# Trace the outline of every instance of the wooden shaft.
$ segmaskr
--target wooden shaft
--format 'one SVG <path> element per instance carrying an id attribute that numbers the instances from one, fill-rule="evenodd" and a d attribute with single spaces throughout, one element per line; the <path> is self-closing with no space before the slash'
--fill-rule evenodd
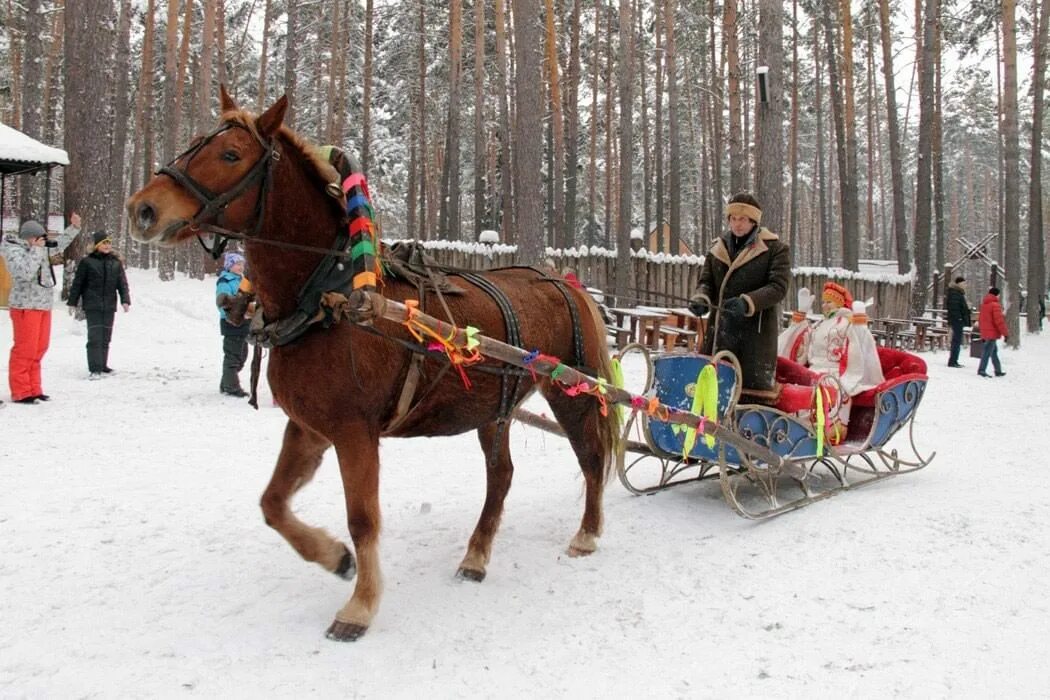
<path id="1" fill-rule="evenodd" d="M 661 408 L 666 409 L 666 414 L 658 419 L 664 422 L 684 425 L 707 435 L 711 435 L 740 451 L 754 456 L 772 467 L 781 468 L 785 461 L 778 455 L 767 448 L 743 438 L 711 421 L 706 421 L 699 416 L 660 404 Z M 530 352 L 478 333 L 475 338 L 479 343 L 479 351 L 485 357 L 502 361 L 515 366 L 533 370 L 538 373 L 549 377 L 558 365 L 542 357 L 526 362 Z M 372 313 L 377 317 L 403 324 L 410 316 L 408 305 L 369 291 Z M 413 319 L 431 329 L 457 346 L 464 346 L 467 341 L 466 331 L 416 309 L 412 315 Z M 610 384 L 607 379 L 605 396 L 608 402 L 633 407 L 636 402 L 641 401 L 648 405 L 649 399 Z M 566 365 L 561 365 L 558 381 L 571 385 L 586 382 L 593 385 L 598 383 L 596 379 Z"/>

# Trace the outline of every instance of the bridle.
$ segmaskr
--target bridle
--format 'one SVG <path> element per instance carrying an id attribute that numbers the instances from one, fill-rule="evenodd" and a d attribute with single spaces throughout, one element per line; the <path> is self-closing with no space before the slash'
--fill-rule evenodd
<path id="1" fill-rule="evenodd" d="M 199 140 L 158 170 L 156 174 L 169 176 L 200 202 L 200 208 L 185 225 L 197 233 L 197 238 L 204 250 L 216 259 L 223 254 L 229 239 L 243 240 L 256 237 L 261 229 L 266 198 L 272 178 L 273 164 L 280 160 L 280 152 L 273 141 L 264 140 L 256 131 L 238 122 L 226 121 L 214 131 Z M 193 157 L 219 135 L 233 128 L 240 128 L 250 133 L 263 150 L 262 155 L 242 177 L 238 182 L 224 192 L 216 193 L 203 185 L 188 174 L 187 170 Z M 226 207 L 256 184 L 260 186 L 256 202 L 253 225 L 246 231 L 234 231 L 223 226 Z M 218 239 L 210 249 L 201 237 L 201 233 L 216 235 Z M 186 158 L 185 166 L 181 169 L 175 164 Z"/>

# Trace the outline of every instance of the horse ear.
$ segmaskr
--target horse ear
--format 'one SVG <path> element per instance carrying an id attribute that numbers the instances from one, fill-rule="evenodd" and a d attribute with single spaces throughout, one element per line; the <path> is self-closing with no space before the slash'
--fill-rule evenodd
<path id="1" fill-rule="evenodd" d="M 278 101 L 257 118 L 256 125 L 260 133 L 268 137 L 274 134 L 283 122 L 288 105 L 287 95 L 283 95 Z"/>
<path id="2" fill-rule="evenodd" d="M 239 109 L 238 107 L 227 91 L 224 84 L 220 84 L 220 99 L 221 113 Z"/>

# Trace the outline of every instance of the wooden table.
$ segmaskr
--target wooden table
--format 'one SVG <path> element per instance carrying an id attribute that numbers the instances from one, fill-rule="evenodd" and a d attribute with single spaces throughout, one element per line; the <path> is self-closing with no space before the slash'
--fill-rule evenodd
<path id="1" fill-rule="evenodd" d="M 630 340 L 658 349 L 660 335 L 658 330 L 668 315 L 664 312 L 647 308 L 635 307 L 633 308 L 609 308 L 609 312 L 614 316 L 617 327 L 629 329 Z"/>

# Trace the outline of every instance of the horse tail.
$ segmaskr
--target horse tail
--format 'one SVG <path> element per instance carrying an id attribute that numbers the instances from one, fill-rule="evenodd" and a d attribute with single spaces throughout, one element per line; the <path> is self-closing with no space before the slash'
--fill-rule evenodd
<path id="1" fill-rule="evenodd" d="M 595 335 L 595 348 L 596 360 L 593 364 L 598 376 L 611 385 L 614 381 L 614 373 L 612 360 L 606 341 L 606 325 L 597 303 L 588 293 L 580 291 L 579 296 L 584 298 L 586 308 L 591 318 Z M 604 473 L 606 481 L 613 465 L 615 455 L 620 451 L 622 440 L 622 427 L 621 412 L 617 406 L 610 403 L 606 407 L 606 413 L 599 418 L 598 431 L 599 440 L 603 451 L 602 458 L 604 466 Z"/>

